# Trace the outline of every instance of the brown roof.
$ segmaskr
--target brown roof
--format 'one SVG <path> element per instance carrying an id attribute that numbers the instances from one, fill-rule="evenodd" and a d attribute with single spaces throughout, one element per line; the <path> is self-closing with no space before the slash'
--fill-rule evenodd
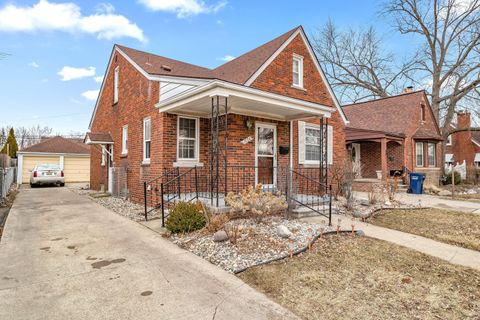
<path id="1" fill-rule="evenodd" d="M 115 45 L 126 54 L 147 73 L 154 75 L 163 75 L 185 77 L 211 79 L 218 79 L 240 84 L 244 84 L 293 33 L 301 27 L 297 27 L 264 44 L 259 47 L 244 54 L 214 69 L 210 69 L 168 58 L 119 45 Z"/>
<path id="2" fill-rule="evenodd" d="M 343 110 L 350 122 L 349 126 L 355 128 L 371 130 L 376 130 L 396 134 L 405 134 L 407 128 L 410 124 L 409 120 L 425 97 L 425 92 L 422 90 L 390 97 L 352 104 L 343 106 Z M 428 134 L 430 138 L 440 138 L 438 132 L 430 130 Z M 420 133 L 426 135 L 422 128 Z"/>
<path id="3" fill-rule="evenodd" d="M 263 45 L 240 56 L 235 59 L 220 66 L 213 70 L 216 78 L 236 83 L 243 84 L 276 52 L 282 45 L 297 29 L 302 28 L 299 26 L 266 43 Z"/>
<path id="4" fill-rule="evenodd" d="M 70 139 L 58 136 L 45 140 L 39 143 L 26 148 L 19 152 L 46 153 L 55 153 L 78 154 L 89 154 L 90 150 L 88 146 L 84 144 L 79 142 L 75 139 Z"/>
<path id="5" fill-rule="evenodd" d="M 414 132 L 413 138 L 417 139 L 421 139 L 428 140 L 426 139 L 440 140 L 444 140 L 439 135 L 431 132 L 432 131 L 428 129 L 423 127 L 419 127 L 415 133 Z"/>
<path id="6" fill-rule="evenodd" d="M 103 142 L 112 143 L 114 142 L 113 139 L 109 133 L 87 133 L 85 138 L 89 138 L 91 142 Z"/>

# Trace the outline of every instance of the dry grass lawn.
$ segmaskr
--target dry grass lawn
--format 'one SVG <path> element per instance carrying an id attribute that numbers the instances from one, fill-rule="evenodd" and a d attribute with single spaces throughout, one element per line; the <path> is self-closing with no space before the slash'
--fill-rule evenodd
<path id="1" fill-rule="evenodd" d="M 394 210 L 382 211 L 370 221 L 375 225 L 397 230 L 422 236 L 443 242 L 475 250 L 480 251 L 480 215 L 432 208 L 427 209 L 415 210 Z"/>
<path id="2" fill-rule="evenodd" d="M 409 249 L 368 237 L 332 236 L 323 239 L 313 247 L 318 253 L 306 253 L 288 260 L 251 269 L 239 275 L 243 280 L 266 294 L 304 319 L 468 319 L 480 319 L 480 271 L 454 265 Z"/>

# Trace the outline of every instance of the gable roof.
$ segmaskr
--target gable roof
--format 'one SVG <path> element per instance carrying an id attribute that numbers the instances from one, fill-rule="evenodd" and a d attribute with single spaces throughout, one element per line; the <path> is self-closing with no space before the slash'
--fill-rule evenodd
<path id="1" fill-rule="evenodd" d="M 17 153 L 44 153 L 67 154 L 90 154 L 90 150 L 88 146 L 80 142 L 76 139 L 70 139 L 58 136 L 52 138 L 44 140 L 44 141 L 21 150 Z"/>
<path id="2" fill-rule="evenodd" d="M 343 106 L 343 109 L 350 122 L 349 126 L 354 128 L 374 130 L 379 130 L 385 132 L 399 134 L 404 134 L 409 123 L 408 119 L 416 107 L 420 105 L 421 101 L 425 101 L 429 110 L 431 111 L 432 118 L 435 119 L 428 102 L 424 90 L 421 90 L 369 101 L 352 104 Z M 433 132 L 425 128 L 421 127 L 417 130 L 418 139 L 421 136 L 427 138 L 440 138 L 439 129 L 436 121 L 434 121 L 436 130 Z"/>
<path id="3" fill-rule="evenodd" d="M 244 84 L 291 35 L 301 27 L 297 27 L 270 41 L 214 69 L 210 69 L 188 63 L 173 59 L 119 45 L 114 46 L 125 54 L 143 70 L 148 74 L 156 75 L 209 79 L 217 79 L 240 84 Z"/>
<path id="4" fill-rule="evenodd" d="M 299 26 L 268 42 L 220 66 L 213 70 L 214 75 L 219 79 L 240 84 L 245 84 L 247 81 L 289 38 L 289 37 L 302 27 Z"/>
<path id="5" fill-rule="evenodd" d="M 210 69 L 180 61 L 126 47 L 115 43 L 105 74 L 108 72 L 114 56 L 115 50 L 122 54 L 138 71 L 151 80 L 159 80 L 158 76 L 165 76 L 212 80 L 221 80 L 237 84 L 248 86 L 271 61 L 297 35 L 301 36 L 307 47 L 326 87 L 331 96 L 335 106 L 345 124 L 349 122 L 348 121 L 332 89 L 329 84 L 307 37 L 302 27 L 298 26 L 270 41 L 214 69 Z M 96 112 L 99 99 L 98 98 L 90 121 L 89 127 L 90 129 Z M 100 89 L 99 97 L 102 95 L 105 78 Z"/>

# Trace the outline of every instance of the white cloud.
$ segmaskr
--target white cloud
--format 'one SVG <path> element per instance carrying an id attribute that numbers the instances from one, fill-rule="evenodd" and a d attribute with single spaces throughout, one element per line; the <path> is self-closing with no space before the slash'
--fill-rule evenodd
<path id="1" fill-rule="evenodd" d="M 159 11 L 172 12 L 176 14 L 178 18 L 183 18 L 204 13 L 216 13 L 227 5 L 227 1 L 221 1 L 214 5 L 207 5 L 204 1 L 200 0 L 137 0 L 148 8 L 154 11 Z"/>
<path id="2" fill-rule="evenodd" d="M 225 55 L 225 56 L 220 58 L 220 60 L 227 62 L 230 61 L 234 60 L 236 57 L 229 55 Z"/>
<path id="3" fill-rule="evenodd" d="M 97 99 L 100 90 L 89 90 L 84 92 L 83 91 L 82 95 L 85 99 L 89 100 L 93 100 L 93 101 Z"/>
<path id="4" fill-rule="evenodd" d="M 57 74 L 62 77 L 61 80 L 64 81 L 68 81 L 76 79 L 79 79 L 87 77 L 93 77 L 95 74 L 95 67 L 82 68 L 78 68 L 66 66 L 64 66 Z"/>
<path id="5" fill-rule="evenodd" d="M 34 68 L 39 68 L 39 65 L 34 61 L 31 62 L 27 65 Z"/>
<path id="6" fill-rule="evenodd" d="M 82 15 L 80 7 L 73 3 L 52 3 L 47 0 L 40 0 L 38 3 L 31 6 L 17 6 L 14 4 L 9 4 L 0 9 L 0 31 L 15 32 L 56 31 L 61 31 L 73 33 L 79 32 L 83 33 L 94 34 L 100 39 L 110 39 L 122 37 L 131 37 L 142 41 L 146 41 L 143 31 L 137 25 L 121 15 L 113 14 L 114 10 L 113 6 L 109 4 L 104 4 L 97 6 L 97 13 L 86 16 Z"/>
<path id="7" fill-rule="evenodd" d="M 103 74 L 102 76 L 98 76 L 94 77 L 94 81 L 98 83 L 101 83 L 103 81 L 104 77 Z"/>

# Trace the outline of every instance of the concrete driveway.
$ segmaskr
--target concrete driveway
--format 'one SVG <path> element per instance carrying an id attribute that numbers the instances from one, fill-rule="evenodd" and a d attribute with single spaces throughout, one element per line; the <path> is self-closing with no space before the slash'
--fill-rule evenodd
<path id="1" fill-rule="evenodd" d="M 241 281 L 241 280 L 196 256 L 179 248 L 147 228 L 120 216 L 97 204 L 64 188 L 42 188 L 38 189 L 22 189 L 10 212 L 3 237 L 0 243 L 0 319 L 215 319 L 292 319 L 296 317 Z"/>

